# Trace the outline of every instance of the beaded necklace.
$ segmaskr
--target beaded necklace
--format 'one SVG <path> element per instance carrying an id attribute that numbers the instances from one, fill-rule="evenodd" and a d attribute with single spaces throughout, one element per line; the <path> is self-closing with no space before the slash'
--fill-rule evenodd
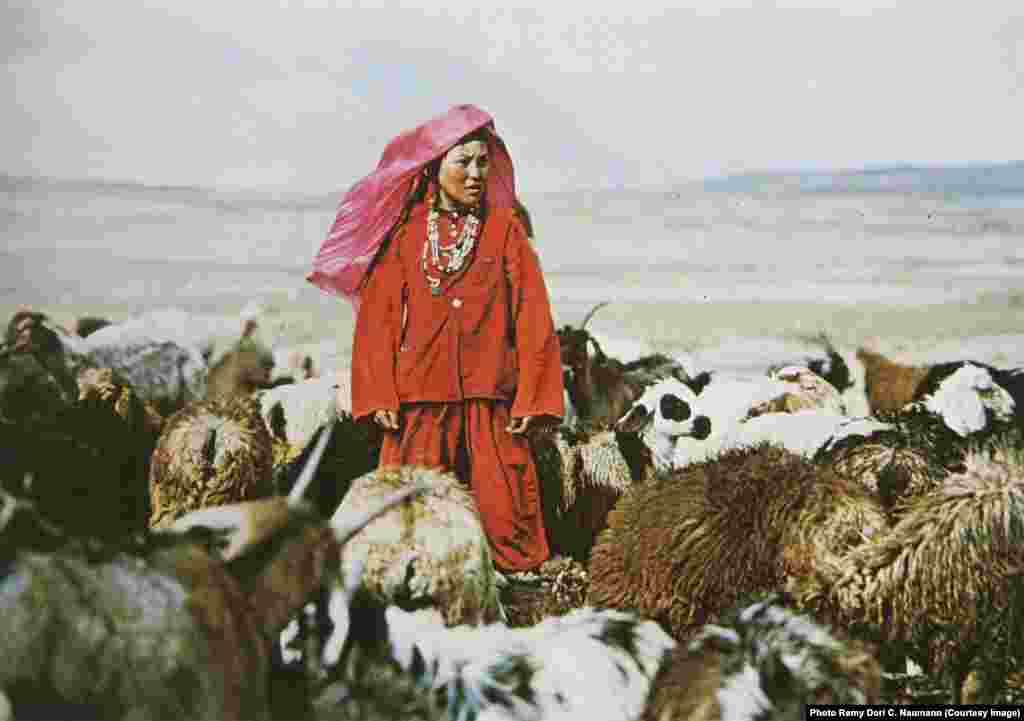
<path id="1" fill-rule="evenodd" d="M 439 228 L 438 223 L 440 216 L 437 196 L 435 196 L 427 216 L 427 236 L 424 243 L 421 260 L 421 267 L 433 295 L 440 295 L 441 278 L 430 273 L 431 266 L 438 268 L 444 275 L 450 275 L 460 271 L 474 247 L 480 230 L 480 218 L 472 212 L 466 214 L 461 234 L 457 230 L 458 212 L 448 210 L 451 242 L 442 245 L 439 240 Z"/>

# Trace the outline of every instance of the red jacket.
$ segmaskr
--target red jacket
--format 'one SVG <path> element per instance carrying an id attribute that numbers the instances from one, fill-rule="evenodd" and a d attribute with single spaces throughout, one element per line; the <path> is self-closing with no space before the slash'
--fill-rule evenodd
<path id="1" fill-rule="evenodd" d="M 554 327 L 548 295 L 536 253 L 514 211 L 502 208 L 489 211 L 467 268 L 442 280 L 441 295 L 432 295 L 420 266 L 426 233 L 427 204 L 420 204 L 395 234 L 360 295 L 361 304 L 356 323 L 352 364 L 352 413 L 356 419 L 379 410 L 399 410 L 400 403 L 460 401 L 471 397 L 512 400 L 511 416 L 564 416 L 563 391 L 559 343 Z"/>

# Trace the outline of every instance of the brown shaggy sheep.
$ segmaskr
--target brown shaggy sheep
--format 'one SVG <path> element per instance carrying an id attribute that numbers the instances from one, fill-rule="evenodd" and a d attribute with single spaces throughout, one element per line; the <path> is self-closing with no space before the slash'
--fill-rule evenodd
<path id="1" fill-rule="evenodd" d="M 942 673 L 950 684 L 952 701 L 958 703 L 965 678 L 973 663 L 984 659 L 991 685 L 1004 682 L 1011 662 L 1024 658 L 1024 615 L 1017 611 L 1024 600 L 1024 468 L 1019 451 L 1011 463 L 988 454 L 970 454 L 964 472 L 949 476 L 940 487 L 910 502 L 901 519 L 888 533 L 817 569 L 818 590 L 801 599 L 825 618 L 880 641 L 898 644 L 916 657 L 927 673 Z"/>
<path id="2" fill-rule="evenodd" d="M 261 415 L 259 401 L 248 397 L 229 397 L 193 402 L 167 420 L 154 452 L 150 472 L 151 528 L 166 527 L 187 512 L 203 508 L 265 497 L 273 494 L 271 438 Z"/>
<path id="3" fill-rule="evenodd" d="M 863 435 L 852 434 L 825 445 L 813 457 L 814 461 L 832 468 L 837 474 L 859 483 L 878 495 L 893 518 L 898 517 L 906 501 L 936 489 L 950 473 L 961 471 L 968 444 L 957 434 L 946 426 L 942 419 L 922 408 L 912 405 L 898 412 L 883 412 L 879 417 L 892 427 Z"/>
<path id="4" fill-rule="evenodd" d="M 728 451 L 714 460 L 690 466 L 629 489 L 608 517 L 609 528 L 601 534 L 590 558 L 588 604 L 633 611 L 663 623 L 676 638 L 686 639 L 702 624 L 710 622 L 746 594 L 770 591 L 798 583 L 813 569 L 887 528 L 887 521 L 879 500 L 866 490 L 809 461 L 777 447 L 765 446 Z"/>

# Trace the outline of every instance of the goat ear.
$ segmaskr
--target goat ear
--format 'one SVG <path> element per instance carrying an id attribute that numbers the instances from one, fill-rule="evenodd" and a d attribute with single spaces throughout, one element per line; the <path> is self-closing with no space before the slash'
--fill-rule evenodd
<path id="1" fill-rule="evenodd" d="M 592 337 L 588 333 L 587 342 L 593 345 L 595 352 L 595 357 L 600 360 L 604 360 L 606 356 L 598 342 Z"/>
<path id="2" fill-rule="evenodd" d="M 707 371 L 702 371 L 693 378 L 683 382 L 694 392 L 695 395 L 699 395 L 706 386 L 711 382 L 712 378 L 711 373 Z"/>
<path id="3" fill-rule="evenodd" d="M 616 430 L 625 433 L 638 433 L 643 429 L 652 414 L 642 405 L 636 404 L 625 415 L 616 422 L 615 426 Z"/>

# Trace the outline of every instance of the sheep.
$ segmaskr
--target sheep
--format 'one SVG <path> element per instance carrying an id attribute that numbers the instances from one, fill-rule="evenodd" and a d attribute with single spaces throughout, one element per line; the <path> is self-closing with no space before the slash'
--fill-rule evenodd
<path id="1" fill-rule="evenodd" d="M 94 478 L 98 485 L 104 480 L 115 485 L 119 496 L 119 524 L 124 531 L 133 533 L 146 529 L 150 512 L 148 486 L 151 458 L 163 426 L 164 420 L 151 404 L 143 402 L 125 379 L 110 369 L 86 369 L 78 376 L 79 396 L 74 408 L 76 412 L 75 436 L 78 440 L 88 442 L 101 451 L 116 469 Z"/>
<path id="2" fill-rule="evenodd" d="M 131 387 L 130 383 L 119 374 L 109 368 L 90 368 L 82 371 L 77 379 L 79 393 L 78 400 L 84 403 L 103 404 L 111 408 L 116 415 L 133 428 L 158 435 L 165 421 L 151 404 L 141 400 Z"/>
<path id="3" fill-rule="evenodd" d="M 449 625 L 495 621 L 502 615 L 491 551 L 472 495 L 452 474 L 414 466 L 380 468 L 354 480 L 335 514 L 335 518 L 376 503 L 381 495 L 412 484 L 426 484 L 429 491 L 370 524 L 345 547 L 343 562 L 347 567 L 357 563 L 366 564 L 364 585 L 382 598 L 412 607 L 431 605 L 440 611 Z"/>
<path id="4" fill-rule="evenodd" d="M 938 486 L 949 473 L 961 469 L 965 453 L 970 447 L 986 444 L 989 439 L 999 438 L 1002 431 L 1020 423 L 1016 418 L 1016 403 L 1011 393 L 993 379 L 998 376 L 1007 386 L 1013 387 L 1014 373 L 999 375 L 1000 371 L 968 362 L 958 362 L 930 368 L 914 392 L 913 399 L 897 411 L 880 411 L 878 416 L 890 426 L 862 436 L 830 441 L 818 451 L 817 460 L 831 464 L 842 474 L 856 479 L 882 494 L 883 499 L 892 512 L 898 514 L 903 500 L 929 491 Z"/>
<path id="5" fill-rule="evenodd" d="M 942 672 L 949 684 L 951 701 L 958 703 L 969 669 L 982 659 L 995 670 L 987 682 L 997 685 L 1006 679 L 1007 664 L 1021 658 L 1024 626 L 1017 610 L 1024 597 L 1021 574 L 1024 520 L 1024 458 L 1019 450 L 1011 449 L 1001 458 L 990 453 L 969 453 L 963 472 L 952 474 L 936 489 L 911 501 L 907 510 L 889 532 L 817 568 L 815 586 L 808 585 L 803 602 L 820 616 L 867 637 L 903 648 L 929 673 Z"/>
<path id="6" fill-rule="evenodd" d="M 608 525 L 590 554 L 588 603 L 596 606 L 630 610 L 663 623 L 673 636 L 683 641 L 701 624 L 710 622 L 744 595 L 799 584 L 817 565 L 889 527 L 881 502 L 866 490 L 801 457 L 779 448 L 766 446 L 726 451 L 714 461 L 693 465 L 632 487 L 609 514 Z"/>
<path id="7" fill-rule="evenodd" d="M 471 718 L 507 721 L 586 718 L 601 721 L 639 719 L 656 674 L 676 643 L 656 624 L 625 613 L 584 608 L 544 620 L 532 628 L 510 629 L 503 625 L 447 628 L 437 613 L 409 612 L 386 606 L 363 587 L 350 581 L 347 589 L 336 582 L 331 591 L 331 611 L 335 624 L 331 638 L 324 651 L 324 664 L 329 670 L 329 683 L 316 704 L 321 718 L 380 718 L 380 706 L 395 704 L 395 698 L 365 693 L 365 679 L 371 679 L 382 669 L 396 669 L 400 675 L 416 683 L 399 686 L 411 706 L 418 699 L 426 719 L 431 708 L 449 719 Z"/>
<path id="8" fill-rule="evenodd" d="M 812 410 L 803 410 L 790 413 L 784 412 L 770 413 L 752 418 L 734 427 L 718 438 L 715 446 L 707 447 L 703 458 L 710 459 L 729 449 L 754 447 L 765 443 L 780 447 L 807 458 L 814 458 L 821 448 L 840 439 L 883 430 L 893 426 L 882 421 L 868 418 L 854 418 Z M 687 462 L 693 462 L 693 456 L 689 456 Z M 677 459 L 677 466 L 685 464 Z"/>
<path id="9" fill-rule="evenodd" d="M 154 450 L 150 472 L 151 528 L 165 527 L 185 513 L 202 507 L 265 497 L 273 494 L 271 439 L 261 416 L 258 402 L 253 398 L 232 397 L 194 402 L 169 418 Z"/>
<path id="10" fill-rule="evenodd" d="M 564 555 L 585 563 L 594 540 L 604 527 L 607 514 L 621 495 L 634 481 L 631 470 L 621 450 L 615 433 L 607 431 L 590 437 L 574 434 L 564 428 L 553 434 L 535 434 L 529 439 L 541 482 L 541 503 L 549 548 L 554 555 Z"/>
<path id="11" fill-rule="evenodd" d="M 49 326 L 45 315 L 23 308 L 12 316 L 5 331 L 4 344 L 0 346 L 0 417 L 16 423 L 30 424 L 51 422 L 74 401 L 78 394 L 75 379 L 76 360 L 66 353 L 58 333 Z"/>
<path id="12" fill-rule="evenodd" d="M 205 397 L 208 368 L 198 346 L 183 344 L 177 340 L 161 336 L 158 328 L 147 328 L 144 324 L 124 323 L 104 327 L 82 341 L 88 357 L 95 366 L 112 368 L 122 374 L 137 391 L 142 399 L 154 403 L 161 414 L 166 416 L 180 409 L 189 402 Z"/>
<path id="13" fill-rule="evenodd" d="M 883 412 L 880 420 L 861 419 L 859 426 L 844 434 L 831 437 L 812 455 L 815 462 L 832 468 L 837 474 L 857 482 L 877 494 L 893 519 L 900 514 L 905 501 L 936 489 L 949 474 L 960 470 L 969 444 L 932 413 L 920 405 L 911 405 L 897 413 Z"/>
<path id="14" fill-rule="evenodd" d="M 501 626 L 445 628 L 436 612 L 409 612 L 387 606 L 356 583 L 336 583 L 331 591 L 332 634 L 323 654 L 328 682 L 315 704 L 320 719 L 472 718 L 508 721 L 581 718 L 662 721 L 679 718 L 716 719 L 773 718 L 803 718 L 805 705 L 815 703 L 878 703 L 881 679 L 879 665 L 865 645 L 845 640 L 788 608 L 776 594 L 730 611 L 722 626 L 703 626 L 691 646 L 681 646 L 654 623 L 628 613 L 582 608 L 523 630 Z"/>
<path id="15" fill-rule="evenodd" d="M 723 340 L 716 346 L 703 348 L 692 351 L 688 359 L 691 374 L 698 368 L 736 378 L 760 378 L 777 369 L 793 365 L 806 367 L 829 382 L 841 394 L 845 394 L 853 385 L 851 370 L 843 355 L 839 353 L 825 332 L 814 336 L 803 336 L 792 338 L 762 337 L 728 338 Z"/>
<path id="16" fill-rule="evenodd" d="M 766 718 L 804 720 L 807 704 L 874 704 L 880 702 L 881 668 L 868 648 L 855 642 L 843 640 L 807 616 L 794 612 L 782 596 L 773 593 L 755 602 L 733 608 L 718 625 L 704 625 L 689 645 L 678 645 L 657 678 L 644 715 L 644 721 L 673 721 L 678 718 L 705 721 L 742 721 Z"/>
<path id="17" fill-rule="evenodd" d="M 670 444 L 682 436 L 705 437 L 710 431 L 708 419 L 691 412 L 690 405 L 665 391 L 661 396 L 663 403 L 652 402 L 652 391 L 648 390 L 635 404 L 626 418 L 620 419 L 615 430 L 600 431 L 591 435 L 564 428 L 553 434 L 534 434 L 531 438 L 531 448 L 541 479 L 542 505 L 549 544 L 553 554 L 565 555 L 585 564 L 596 537 L 605 528 L 608 512 L 630 486 L 650 476 L 657 465 L 653 454 L 663 453 L 660 440 Z M 669 380 L 655 386 L 662 389 L 674 389 L 692 399 L 692 391 L 677 380 Z"/>
<path id="18" fill-rule="evenodd" d="M 92 549 L 65 539 L 41 550 L 34 528 L 45 529 L 52 538 L 61 534 L 37 517 L 25 519 L 27 504 L 0 495 L 0 539 L 29 538 L 35 547 L 30 550 L 0 542 L 5 554 L 2 581 L 7 592 L 0 595 L 0 653 L 19 662 L 0 666 L 0 700 L 6 700 L 19 718 L 41 702 L 61 701 L 91 715 L 109 719 L 269 719 L 268 662 L 273 632 L 339 569 L 340 547 L 375 515 L 421 489 L 409 487 L 366 514 L 337 520 L 331 529 L 300 500 L 315 469 L 311 468 L 290 498 L 276 498 L 202 510 L 180 518 L 173 529 L 156 533 L 128 548 L 111 546 Z"/>
<path id="19" fill-rule="evenodd" d="M 791 413 L 807 409 L 820 409 L 827 413 L 842 415 L 846 414 L 846 408 L 839 391 L 830 383 L 810 368 L 799 366 L 787 366 L 771 371 L 768 376 L 770 380 L 775 380 L 794 385 L 780 395 L 757 404 L 748 411 L 748 418 L 772 412 Z"/>
<path id="20" fill-rule="evenodd" d="M 500 599 L 505 611 L 507 625 L 512 628 L 534 626 L 545 618 L 562 615 L 584 606 L 589 582 L 585 565 L 572 558 L 561 556 L 553 556 L 532 572 L 517 576 L 518 583 L 499 583 Z"/>

